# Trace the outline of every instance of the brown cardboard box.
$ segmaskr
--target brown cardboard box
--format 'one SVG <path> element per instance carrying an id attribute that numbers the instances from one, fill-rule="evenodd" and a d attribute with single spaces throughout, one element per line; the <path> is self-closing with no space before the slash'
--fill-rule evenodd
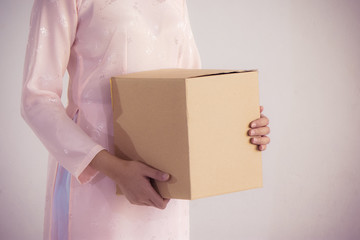
<path id="1" fill-rule="evenodd" d="M 258 77 L 257 71 L 239 71 L 192 69 L 164 69 L 135 73 L 111 78 L 114 119 L 114 131 L 115 153 L 119 157 L 142 161 L 171 175 L 171 179 L 166 183 L 157 183 L 158 190 L 164 198 L 193 199 L 262 187 L 262 172 L 261 153 L 249 142 L 250 138 L 247 134 L 250 122 L 260 116 L 259 108 Z"/>

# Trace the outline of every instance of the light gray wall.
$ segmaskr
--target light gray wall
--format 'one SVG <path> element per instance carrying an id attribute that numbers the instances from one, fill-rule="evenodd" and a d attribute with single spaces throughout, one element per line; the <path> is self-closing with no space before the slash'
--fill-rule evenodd
<path id="1" fill-rule="evenodd" d="M 258 69 L 260 74 L 261 102 L 265 107 L 265 113 L 271 120 L 271 144 L 263 156 L 264 188 L 199 200 L 191 201 L 191 240 L 281 239 L 360 239 L 360 142 L 358 137 L 360 128 L 360 1 L 354 0 L 298 0 L 249 1 L 230 0 L 222 1 L 187 0 L 194 32 L 205 68 L 248 69 Z M 32 1 L 12 0 L 1 0 L 0 5 L 0 45 L 1 61 L 0 102 L 1 106 L 0 177 L 0 239 L 41 239 L 46 175 L 47 153 L 35 136 L 20 117 L 19 110 L 23 63 L 28 31 L 28 25 Z"/>
<path id="2" fill-rule="evenodd" d="M 248 1 L 236 0 L 218 1 L 190 0 L 189 5 L 194 30 L 205 68 L 258 68 L 260 75 L 261 101 L 271 122 L 271 145 L 263 155 L 264 188 L 192 202 L 191 231 L 194 240 L 239 239 L 285 239 L 299 240 L 316 239 L 360 239 L 360 133 L 360 1 L 338 0 L 296 0 Z"/>
<path id="3" fill-rule="evenodd" d="M 24 122 L 20 116 L 20 99 L 23 65 L 28 33 L 29 20 L 32 3 L 32 1 L 14 0 L 1 0 L 0 5 L 0 71 L 1 75 L 0 84 L 0 106 L 1 112 L 0 125 L 1 129 L 0 134 L 0 239 L 9 240 L 14 240 L 29 239 L 33 240 L 42 238 L 42 227 L 44 208 L 46 175 L 47 157 L 47 153 L 30 129 Z"/>

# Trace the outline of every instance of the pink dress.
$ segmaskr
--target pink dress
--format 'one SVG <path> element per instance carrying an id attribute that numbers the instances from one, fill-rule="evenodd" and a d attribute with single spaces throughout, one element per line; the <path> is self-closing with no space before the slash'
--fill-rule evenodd
<path id="1" fill-rule="evenodd" d="M 44 239 L 68 239 L 81 240 L 104 239 L 108 240 L 123 239 L 129 240 L 154 239 L 189 239 L 188 201 L 172 200 L 164 211 L 149 207 L 132 205 L 122 196 L 116 196 L 114 182 L 88 165 L 94 156 L 103 149 L 112 150 L 112 113 L 109 80 L 111 76 L 139 71 L 162 68 L 200 68 L 200 60 L 189 23 L 186 0 L 35 0 L 31 18 L 29 39 L 25 63 L 22 99 L 22 115 L 43 143 L 50 153 L 48 173 L 44 229 Z M 62 78 L 67 68 L 70 78 L 68 93 L 69 104 L 66 110 L 60 100 L 63 85 Z"/>

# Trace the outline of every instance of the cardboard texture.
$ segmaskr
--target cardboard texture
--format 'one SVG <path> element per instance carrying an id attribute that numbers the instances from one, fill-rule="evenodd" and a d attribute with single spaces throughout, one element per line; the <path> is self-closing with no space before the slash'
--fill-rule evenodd
<path id="1" fill-rule="evenodd" d="M 134 73 L 111 78 L 114 121 L 114 132 L 115 154 L 121 158 L 141 161 L 153 167 L 170 174 L 171 178 L 167 183 L 156 182 L 156 186 L 160 194 L 165 198 L 188 199 L 194 199 L 261 187 L 262 183 L 262 171 L 261 152 L 256 150 L 256 146 L 250 144 L 247 132 L 251 121 L 260 117 L 259 104 L 258 75 L 257 71 L 238 71 L 195 69 L 163 69 L 151 71 Z"/>

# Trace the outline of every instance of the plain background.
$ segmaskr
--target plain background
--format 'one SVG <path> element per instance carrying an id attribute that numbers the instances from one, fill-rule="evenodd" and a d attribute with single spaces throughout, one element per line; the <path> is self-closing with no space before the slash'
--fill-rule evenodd
<path id="1" fill-rule="evenodd" d="M 246 69 L 258 69 L 260 74 L 261 102 L 270 121 L 272 142 L 263 156 L 264 188 L 198 200 L 191 201 L 191 240 L 206 240 L 299 239 L 335 239 L 350 240 L 360 239 L 360 22 L 360 1 L 356 0 L 261 0 L 227 0 L 223 1 L 189 0 L 188 4 L 194 33 L 202 58 L 204 68 Z M 1 92 L 0 97 L 1 114 L 0 175 L 0 238 L 5 240 L 22 239 L 33 240 L 41 239 L 46 175 L 47 153 L 30 129 L 20 117 L 20 95 L 23 65 L 32 1 L 14 0 L 1 0 L 0 7 Z"/>

